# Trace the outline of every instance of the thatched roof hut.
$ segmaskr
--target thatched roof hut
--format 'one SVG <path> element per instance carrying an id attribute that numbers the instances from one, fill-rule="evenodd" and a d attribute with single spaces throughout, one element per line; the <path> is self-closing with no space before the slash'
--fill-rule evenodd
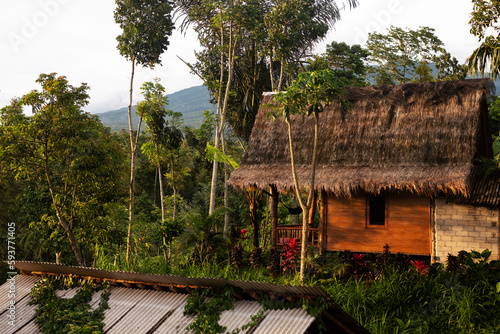
<path id="1" fill-rule="evenodd" d="M 491 139 L 487 130 L 487 111 L 486 96 L 494 91 L 492 80 L 484 79 L 471 80 L 421 83 L 387 86 L 374 86 L 349 89 L 345 97 L 350 103 L 349 108 L 341 108 L 338 103 L 326 106 L 320 117 L 318 160 L 316 175 L 316 186 L 318 190 L 325 190 L 337 196 L 350 196 L 361 191 L 376 194 L 383 190 L 401 190 L 429 196 L 458 194 L 467 196 L 475 158 L 482 156 L 491 157 Z M 231 173 L 230 184 L 237 188 L 256 187 L 262 189 L 274 184 L 280 191 L 287 191 L 293 188 L 286 124 L 281 116 L 275 120 L 265 115 L 271 110 L 265 106 L 273 101 L 273 94 L 264 97 L 240 168 Z M 295 116 L 291 119 L 297 170 L 301 186 L 305 187 L 309 178 L 313 140 L 313 117 Z"/>

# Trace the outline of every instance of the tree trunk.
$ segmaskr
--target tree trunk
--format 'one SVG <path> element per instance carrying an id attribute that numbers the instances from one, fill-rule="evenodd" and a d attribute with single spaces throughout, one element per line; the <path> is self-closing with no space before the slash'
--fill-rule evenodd
<path id="1" fill-rule="evenodd" d="M 249 207 L 251 222 L 253 230 L 252 239 L 252 243 L 254 247 L 259 247 L 259 233 L 260 227 L 258 219 L 259 218 L 258 213 L 257 200 L 260 195 L 260 191 L 255 189 L 245 189 L 245 194 Z"/>
<path id="2" fill-rule="evenodd" d="M 301 245 L 300 268 L 300 278 L 301 282 L 304 282 L 306 274 L 306 268 L 305 268 L 307 257 L 308 252 L 307 251 L 308 246 L 309 218 L 309 214 L 310 208 L 306 205 L 304 205 L 303 208 L 302 234 L 301 237 Z"/>
<path id="3" fill-rule="evenodd" d="M 173 154 L 172 155 L 172 159 L 171 163 L 172 167 L 172 178 L 173 198 L 173 212 L 172 217 L 174 221 L 176 219 L 177 205 L 177 190 L 175 184 L 175 158 Z"/>
<path id="4" fill-rule="evenodd" d="M 280 62 L 281 62 L 280 67 L 280 74 L 278 84 L 277 90 L 278 92 L 281 91 L 282 86 L 283 82 L 284 70 L 284 58 L 282 55 Z"/>
<path id="5" fill-rule="evenodd" d="M 225 180 L 224 187 L 224 206 L 226 209 L 229 207 L 228 198 L 228 193 L 229 189 L 228 182 L 229 175 L 228 170 L 228 165 L 224 163 L 224 182 Z M 229 210 L 225 210 L 224 215 L 224 219 L 223 236 L 224 238 L 228 238 L 229 230 Z M 222 151 L 225 155 L 226 153 L 225 140 L 224 132 L 221 133 L 222 145 Z"/>
<path id="6" fill-rule="evenodd" d="M 275 91 L 274 82 L 273 64 L 273 54 L 271 49 L 269 58 L 270 64 L 270 77 L 271 87 L 271 91 Z"/>
<path id="7" fill-rule="evenodd" d="M 175 186 L 173 186 L 173 217 L 174 221 L 176 217 L 177 205 L 177 191 Z"/>
<path id="8" fill-rule="evenodd" d="M 49 169 L 48 166 L 48 153 L 47 144 L 45 144 L 44 149 L 44 170 L 48 185 L 49 190 L 54 208 L 58 219 L 66 234 L 70 243 L 72 250 L 80 266 L 85 266 L 85 262 L 80 248 L 76 239 L 74 236 L 72 226 L 69 226 L 61 212 L 56 200 L 56 195 L 51 182 Z"/>
<path id="9" fill-rule="evenodd" d="M 133 142 L 132 110 L 133 88 L 133 82 L 135 67 L 135 60 L 132 56 L 132 67 L 130 83 L 129 92 L 128 118 L 131 153 L 130 175 L 129 190 L 129 221 L 127 239 L 126 262 L 129 263 L 131 250 L 132 236 L 132 225 L 134 217 L 135 201 L 134 193 L 135 191 L 135 152 Z"/>
<path id="10" fill-rule="evenodd" d="M 211 185 L 210 198 L 209 211 L 209 215 L 213 213 L 215 210 L 216 203 L 217 187 L 216 188 L 217 180 L 218 167 L 218 163 L 214 158 L 213 165 L 212 174 Z M 216 124 L 216 133 L 215 138 L 214 147 L 218 148 L 219 143 L 218 132 L 218 124 Z"/>
<path id="11" fill-rule="evenodd" d="M 221 85 L 219 87 L 217 101 L 217 111 L 215 128 L 215 132 L 214 147 L 218 149 L 219 141 L 220 140 L 219 133 L 220 121 L 222 113 L 222 84 L 224 77 L 224 72 L 223 68 L 224 60 L 224 55 L 223 51 L 224 39 L 223 26 L 221 23 L 221 40 L 220 63 L 220 81 Z M 211 186 L 210 197 L 209 210 L 209 214 L 212 214 L 215 210 L 216 198 L 216 194 L 217 190 L 216 187 L 217 179 L 218 163 L 214 157 L 212 173 Z M 221 21 L 222 23 L 222 16 Z"/>
<path id="12" fill-rule="evenodd" d="M 58 217 L 59 221 L 63 227 L 64 228 L 69 240 L 73 251 L 77 259 L 78 264 L 81 266 L 86 266 L 85 261 L 81 252 L 81 250 L 78 245 L 78 243 L 75 237 L 74 238 L 73 230 L 69 228 L 67 224 L 62 216 L 59 212 L 60 211 L 56 210 L 56 213 Z"/>
<path id="13" fill-rule="evenodd" d="M 307 243 L 308 235 L 309 215 L 309 211 L 311 207 L 314 192 L 315 174 L 317 158 L 317 148 L 318 126 L 319 122 L 318 115 L 314 114 L 315 123 L 314 128 L 314 135 L 312 159 L 309 189 L 309 195 L 306 203 L 304 203 L 301 197 L 299 181 L 296 172 L 293 150 L 293 142 L 290 122 L 287 120 L 289 143 L 289 147 L 291 160 L 292 174 L 297 198 L 303 211 L 302 233 L 301 246 L 300 280 L 303 283 L 305 279 L 305 267 L 307 256 Z"/>
<path id="14" fill-rule="evenodd" d="M 161 164 L 159 160 L 159 152 L 158 145 L 159 144 L 155 143 L 155 147 L 156 153 L 158 159 L 157 166 L 158 175 L 158 179 L 160 194 L 160 203 L 162 219 L 162 222 L 165 221 L 165 212 L 164 197 L 163 180 L 163 176 L 161 166 Z"/>
<path id="15" fill-rule="evenodd" d="M 229 62 L 228 77 L 225 89 L 224 100 L 221 109 L 220 105 L 221 101 L 222 90 L 219 91 L 218 106 L 217 110 L 219 114 L 218 120 L 216 124 L 216 130 L 214 144 L 215 149 L 219 149 L 220 140 L 222 133 L 224 130 L 224 119 L 227 107 L 231 84 L 234 73 L 234 62 L 236 47 L 236 40 L 234 40 L 234 44 L 233 46 L 232 23 L 231 24 L 230 30 L 229 51 L 228 49 L 229 57 Z M 216 190 L 217 178 L 218 164 L 214 156 L 214 160 L 212 174 L 211 190 L 210 199 L 209 214 L 211 214 L 215 211 L 216 197 Z M 222 47 L 221 50 L 221 80 L 223 77 L 223 60 Z"/>
<path id="16" fill-rule="evenodd" d="M 142 117 L 139 118 L 139 122 L 135 139 L 134 141 L 133 127 L 132 122 L 132 110 L 133 88 L 133 83 L 135 68 L 135 59 L 136 58 L 132 57 L 132 67 L 130 83 L 129 94 L 128 117 L 131 154 L 130 176 L 129 191 L 129 221 L 127 239 L 126 262 L 129 263 L 130 259 L 131 250 L 132 242 L 132 226 L 134 218 L 135 202 L 135 185 L 136 153 L 137 145 L 140 133 L 140 129 L 142 121 Z"/>

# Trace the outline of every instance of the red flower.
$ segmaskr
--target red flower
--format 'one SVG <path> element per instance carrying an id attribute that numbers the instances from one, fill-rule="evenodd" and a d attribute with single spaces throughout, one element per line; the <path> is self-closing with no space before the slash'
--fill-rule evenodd
<path id="1" fill-rule="evenodd" d="M 355 261 L 361 261 L 365 256 L 365 254 L 355 254 L 357 253 L 353 254 L 353 257 Z"/>
<path id="2" fill-rule="evenodd" d="M 414 260 L 416 261 L 410 261 L 410 262 L 416 269 L 419 274 L 427 274 L 428 270 L 428 266 L 426 265 L 424 261 L 418 260 Z"/>
<path id="3" fill-rule="evenodd" d="M 289 270 L 291 269 L 291 270 L 295 269 L 294 264 L 294 260 L 295 262 L 297 248 L 298 246 L 295 238 L 291 238 L 293 239 L 290 239 L 289 243 L 284 245 L 284 253 L 283 251 L 282 255 L 284 258 L 281 263 L 283 267 L 283 273 L 285 273 Z"/>
<path id="4" fill-rule="evenodd" d="M 248 231 L 249 230 L 247 230 L 243 228 L 240 232 L 242 240 L 243 239 L 245 239 L 245 236 Z"/>

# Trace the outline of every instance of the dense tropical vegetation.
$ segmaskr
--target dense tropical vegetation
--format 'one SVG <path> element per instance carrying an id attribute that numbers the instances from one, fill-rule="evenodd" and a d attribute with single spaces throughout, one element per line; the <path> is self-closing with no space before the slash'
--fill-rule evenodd
<path id="1" fill-rule="evenodd" d="M 55 262 L 114 270 L 130 270 L 153 273 L 268 281 L 276 283 L 321 285 L 339 305 L 373 333 L 433 332 L 446 333 L 495 333 L 500 327 L 500 268 L 497 262 L 488 263 L 489 251 L 451 254 L 446 264 L 429 264 L 427 259 L 410 259 L 387 248 L 379 255 L 342 253 L 319 255 L 305 248 L 299 266 L 297 246 L 293 241 L 283 249 L 270 249 L 270 200 L 260 191 L 237 192 L 227 186 L 227 180 L 245 148 L 264 91 L 283 91 L 281 99 L 289 104 L 282 115 L 304 112 L 318 119 L 322 103 L 340 99 L 344 86 L 463 79 L 468 70 L 485 70 L 480 58 L 496 60 L 495 40 L 485 39 L 490 49 L 472 54 L 468 67 L 459 63 L 445 49 L 433 29 L 424 27 L 415 31 L 392 27 L 386 33 L 370 33 L 366 48 L 332 41 L 323 54 L 311 55 L 312 48 L 341 16 L 336 2 L 316 0 L 280 1 L 178 1 L 172 6 L 162 1 L 119 0 L 114 17 L 124 31 L 118 38 L 118 50 L 132 65 L 130 88 L 132 92 L 134 65 L 155 66 L 166 48 L 173 26 L 171 14 L 173 9 L 183 18 L 182 27 L 193 25 L 202 46 L 191 69 L 203 79 L 217 107 L 216 112 L 204 111 L 204 123 L 197 128 L 183 127 L 181 114 L 169 109 L 160 80 L 142 83 L 143 100 L 137 103 L 137 112 L 146 127 L 130 122 L 127 131 L 112 132 L 84 110 L 89 98 L 87 85 L 72 86 L 68 78 L 53 73 L 40 75 L 37 81 L 41 88 L 14 100 L 0 111 L 0 223 L 1 237 L 0 256 L 7 259 L 7 225 L 16 222 L 16 259 Z M 306 227 L 311 200 L 295 199 L 293 194 L 283 194 L 278 209 L 280 222 L 298 222 L 298 216 L 289 215 L 287 209 L 296 200 L 303 207 Z M 500 160 L 500 100 L 491 98 L 490 126 L 497 166 Z M 497 18 L 497 9 L 491 9 L 487 17 L 474 14 L 470 24 L 478 35 Z M 486 2 L 473 1 L 478 11 Z M 347 4 L 355 8 L 358 1 L 350 0 Z M 6 270 L 2 270 L 0 280 L 6 280 Z"/>

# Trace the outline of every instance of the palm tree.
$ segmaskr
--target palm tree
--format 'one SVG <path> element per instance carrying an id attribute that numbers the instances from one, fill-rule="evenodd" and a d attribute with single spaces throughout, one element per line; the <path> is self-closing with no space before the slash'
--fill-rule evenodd
<path id="1" fill-rule="evenodd" d="M 473 75 L 479 75 L 484 76 L 485 70 L 489 64 L 489 72 L 492 78 L 495 79 L 499 76 L 500 72 L 500 41 L 496 38 L 492 36 L 488 36 L 483 42 L 471 55 L 467 60 L 468 63 L 469 73 Z"/>
<path id="2" fill-rule="evenodd" d="M 469 69 L 469 74 L 475 75 L 479 74 L 483 75 L 489 63 L 489 72 L 494 80 L 500 73 L 500 37 L 499 37 L 500 28 L 497 24 L 500 14 L 500 4 L 498 1 L 486 0 L 472 0 L 473 5 L 473 9 L 469 23 L 471 27 L 471 33 L 479 38 L 482 43 L 471 55 L 467 60 Z"/>

